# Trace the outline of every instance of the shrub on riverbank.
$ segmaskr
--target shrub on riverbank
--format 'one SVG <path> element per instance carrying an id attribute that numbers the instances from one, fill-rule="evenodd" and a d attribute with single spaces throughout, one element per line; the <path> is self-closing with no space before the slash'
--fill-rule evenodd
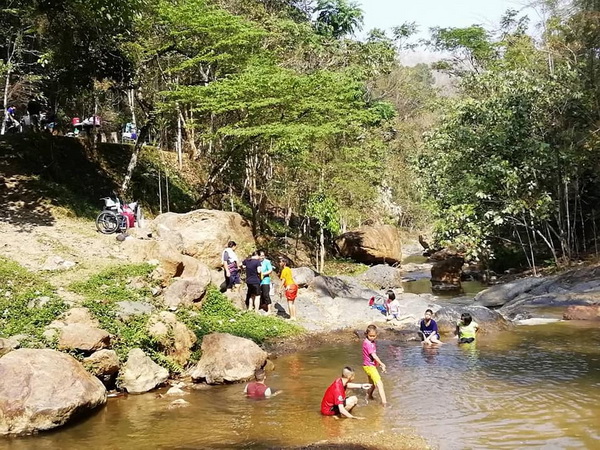
<path id="1" fill-rule="evenodd" d="M 49 344 L 42 336 L 45 326 L 67 309 L 67 305 L 57 296 L 53 287 L 40 276 L 30 272 L 15 262 L 0 256 L 0 337 L 8 337 L 21 334 L 29 336 L 19 342 L 22 347 L 43 347 Z"/>

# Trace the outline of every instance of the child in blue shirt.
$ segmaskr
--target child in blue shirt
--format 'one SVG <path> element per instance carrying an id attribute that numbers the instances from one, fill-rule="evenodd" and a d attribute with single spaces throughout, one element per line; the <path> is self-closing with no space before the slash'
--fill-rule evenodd
<path id="1" fill-rule="evenodd" d="M 433 318 L 432 320 L 433 312 L 431 309 L 426 309 L 424 319 L 421 320 L 420 325 L 420 329 L 419 333 L 422 340 L 422 344 L 427 345 L 438 344 L 442 344 L 438 330 L 437 322 Z"/>

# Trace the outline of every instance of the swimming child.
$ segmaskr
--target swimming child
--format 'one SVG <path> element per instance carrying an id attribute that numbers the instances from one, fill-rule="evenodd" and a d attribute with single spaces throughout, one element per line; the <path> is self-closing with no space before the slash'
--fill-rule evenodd
<path id="1" fill-rule="evenodd" d="M 273 397 L 283 391 L 277 391 L 273 392 L 265 383 L 266 378 L 266 374 L 265 370 L 261 369 L 257 369 L 255 372 L 255 381 L 249 383 L 245 386 L 244 391 L 247 397 L 252 398 L 266 398 Z"/>
<path id="2" fill-rule="evenodd" d="M 376 350 L 377 327 L 374 325 L 369 325 L 365 333 L 365 338 L 362 345 L 363 357 L 363 367 L 372 385 L 368 392 L 368 396 L 371 400 L 376 387 L 379 391 L 383 407 L 387 405 L 385 393 L 382 381 L 379 373 L 377 369 L 378 364 L 381 368 L 382 372 L 386 373 L 386 366 L 377 355 Z"/>
<path id="3" fill-rule="evenodd" d="M 386 318 L 388 321 L 393 320 L 399 320 L 399 311 L 400 305 L 397 299 L 393 290 L 388 290 L 386 293 L 387 297 L 386 306 L 387 317 Z"/>
<path id="4" fill-rule="evenodd" d="M 461 344 L 467 343 L 471 343 L 475 341 L 476 333 L 478 332 L 479 328 L 478 324 L 473 320 L 470 313 L 461 313 L 461 318 L 458 322 L 456 328 L 455 333 L 458 338 L 458 343 Z"/>
<path id="5" fill-rule="evenodd" d="M 423 345 L 442 344 L 439 333 L 438 328 L 436 321 L 433 318 L 432 320 L 433 312 L 430 308 L 425 311 L 424 319 L 420 320 L 420 329 L 419 333 L 421 337 Z"/>
<path id="6" fill-rule="evenodd" d="M 321 407 L 321 414 L 329 416 L 341 415 L 353 419 L 364 419 L 364 418 L 352 415 L 351 410 L 358 404 L 358 399 L 356 396 L 346 397 L 346 388 L 371 389 L 371 384 L 366 383 L 364 384 L 352 383 L 355 377 L 355 373 L 352 368 L 347 366 L 343 368 L 341 377 L 336 379 L 327 389 L 322 400 Z"/>

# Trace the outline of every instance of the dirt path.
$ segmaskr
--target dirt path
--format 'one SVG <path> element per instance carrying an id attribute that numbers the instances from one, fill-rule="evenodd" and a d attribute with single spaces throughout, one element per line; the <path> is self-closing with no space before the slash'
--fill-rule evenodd
<path id="1" fill-rule="evenodd" d="M 124 262 L 128 259 L 120 253 L 119 242 L 115 239 L 115 235 L 103 235 L 96 231 L 95 224 L 91 221 L 57 216 L 54 214 L 52 225 L 30 225 L 26 230 L 21 226 L 0 219 L 0 254 L 17 262 L 31 271 L 44 273 L 49 281 L 58 288 L 64 288 L 74 281 L 88 277 L 106 267 Z M 76 264 L 73 268 L 66 270 L 47 271 L 41 269 L 48 259 L 56 256 Z"/>

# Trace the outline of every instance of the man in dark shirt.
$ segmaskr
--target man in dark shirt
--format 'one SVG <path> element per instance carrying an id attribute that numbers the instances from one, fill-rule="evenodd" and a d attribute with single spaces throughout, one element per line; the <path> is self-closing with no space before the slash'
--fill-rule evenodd
<path id="1" fill-rule="evenodd" d="M 252 253 L 251 257 L 245 260 L 243 264 L 246 271 L 246 282 L 248 290 L 246 299 L 248 310 L 254 309 L 257 313 L 260 306 L 260 285 L 261 281 L 260 277 L 261 267 L 261 262 L 256 251 Z"/>

